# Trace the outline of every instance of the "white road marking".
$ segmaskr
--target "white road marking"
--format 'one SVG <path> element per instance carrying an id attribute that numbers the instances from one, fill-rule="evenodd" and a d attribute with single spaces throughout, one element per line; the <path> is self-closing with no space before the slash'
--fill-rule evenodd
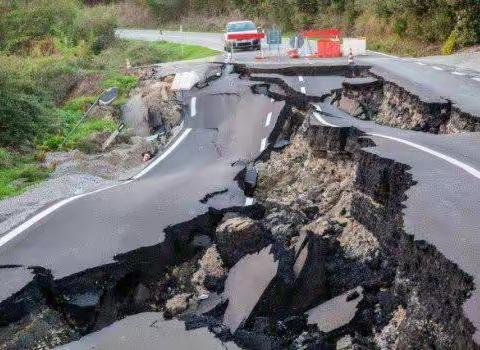
<path id="1" fill-rule="evenodd" d="M 444 69 L 440 67 L 436 66 L 432 66 L 432 68 L 439 71 L 443 71 Z"/>
<path id="2" fill-rule="evenodd" d="M 196 116 L 197 112 L 196 108 L 196 104 L 197 98 L 196 97 L 192 97 L 191 102 L 191 116 L 192 118 Z"/>
<path id="3" fill-rule="evenodd" d="M 391 58 L 400 58 L 397 56 L 391 55 L 380 52 L 379 52 L 368 50 L 368 52 L 374 53 L 379 55 Z"/>
<path id="4" fill-rule="evenodd" d="M 301 89 L 302 94 L 306 94 L 306 88 L 302 86 Z"/>
<path id="5" fill-rule="evenodd" d="M 0 247 L 4 245 L 27 229 L 53 212 L 71 202 L 77 199 L 90 195 L 104 191 L 120 185 L 114 185 L 91 192 L 79 195 L 69 198 L 63 200 L 57 203 L 36 215 L 11 231 L 0 238 Z M 122 185 L 130 183 L 132 181 L 127 181 L 121 184 Z"/>
<path id="6" fill-rule="evenodd" d="M 298 78 L 300 82 L 303 82 L 304 80 L 303 76 L 299 76 Z"/>
<path id="7" fill-rule="evenodd" d="M 252 206 L 254 203 L 254 198 L 248 197 L 247 197 L 245 202 L 245 206 Z"/>
<path id="8" fill-rule="evenodd" d="M 269 113 L 268 113 L 265 125 L 265 127 L 268 127 L 270 124 L 272 116 L 273 113 L 271 112 Z"/>
<path id="9" fill-rule="evenodd" d="M 140 178 L 149 172 L 157 165 L 171 154 L 176 147 L 185 139 L 192 130 L 190 127 L 183 132 L 181 136 L 177 138 L 173 144 L 163 153 L 158 157 L 141 172 L 135 176 L 134 175 L 133 179 L 137 179 Z"/>
<path id="10" fill-rule="evenodd" d="M 415 63 L 419 65 L 425 66 L 426 64 L 422 62 L 416 61 Z"/>
<path id="11" fill-rule="evenodd" d="M 480 77 L 476 77 L 472 78 L 472 80 L 474 80 L 480 82 Z"/>
<path id="12" fill-rule="evenodd" d="M 472 175 L 478 179 L 480 179 L 480 171 L 460 161 L 449 156 L 429 148 L 409 141 L 394 137 L 375 133 L 371 133 L 367 135 L 388 139 L 401 143 L 402 143 L 422 151 L 444 160 L 451 164 L 460 168 Z"/>
<path id="13" fill-rule="evenodd" d="M 267 139 L 265 138 L 263 138 L 261 142 L 260 151 L 261 152 L 263 152 L 266 148 L 267 143 Z"/>
<path id="14" fill-rule="evenodd" d="M 64 206 L 80 198 L 101 192 L 116 187 L 126 185 L 132 182 L 134 180 L 129 180 L 117 185 L 115 185 L 100 189 L 87 193 L 67 198 L 55 204 L 34 216 L 19 226 L 0 238 L 0 247 L 4 245 L 29 228 L 50 214 Z M 155 159 L 152 163 L 141 172 L 132 178 L 137 179 L 143 176 L 164 159 L 188 136 L 192 129 L 186 129 L 180 137 L 176 139 L 174 143 L 159 157 Z"/>
<path id="15" fill-rule="evenodd" d="M 458 72 L 459 71 L 456 71 L 452 72 L 453 75 L 464 76 L 466 75 L 466 73 Z"/>
<path id="16" fill-rule="evenodd" d="M 339 126 L 330 123 L 323 118 L 320 114 L 321 113 L 313 112 L 313 114 L 318 121 L 325 126 L 337 128 Z"/>

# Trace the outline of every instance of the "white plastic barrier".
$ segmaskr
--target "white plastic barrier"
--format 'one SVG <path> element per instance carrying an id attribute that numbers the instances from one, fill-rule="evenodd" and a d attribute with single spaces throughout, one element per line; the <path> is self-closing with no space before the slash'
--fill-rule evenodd
<path id="1" fill-rule="evenodd" d="M 366 39 L 350 38 L 343 38 L 342 51 L 343 56 L 348 56 L 351 49 L 354 56 L 365 55 L 366 55 Z"/>

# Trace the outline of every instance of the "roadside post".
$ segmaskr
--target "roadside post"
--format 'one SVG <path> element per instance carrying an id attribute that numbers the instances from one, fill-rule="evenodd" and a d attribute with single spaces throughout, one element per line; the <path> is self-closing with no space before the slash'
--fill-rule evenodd
<path id="1" fill-rule="evenodd" d="M 105 106 L 110 105 L 114 101 L 118 95 L 118 88 L 114 87 L 104 91 L 89 108 L 84 114 L 77 124 L 73 128 L 67 135 L 62 142 L 59 147 L 61 149 L 74 132 L 83 122 L 93 109 L 96 105 Z"/>
<path id="2" fill-rule="evenodd" d="M 125 127 L 125 124 L 123 123 L 119 125 L 119 126 L 109 137 L 102 145 L 102 151 L 105 151 L 114 141 L 120 133 Z"/>
<path id="3" fill-rule="evenodd" d="M 181 47 L 182 57 L 184 57 L 184 45 L 186 40 L 185 39 L 183 32 L 183 25 L 180 25 L 180 31 L 182 40 Z"/>

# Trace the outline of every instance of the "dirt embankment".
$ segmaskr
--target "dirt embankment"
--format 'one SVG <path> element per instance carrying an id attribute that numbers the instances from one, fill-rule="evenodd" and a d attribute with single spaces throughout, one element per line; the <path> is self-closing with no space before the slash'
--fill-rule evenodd
<path id="1" fill-rule="evenodd" d="M 465 132 L 475 132 L 480 131 L 480 118 L 464 112 L 447 100 L 439 98 L 435 99 L 425 99 L 414 94 L 394 83 L 376 76 L 373 78 L 369 78 L 362 82 L 346 81 L 343 86 L 343 90 L 337 92 L 337 106 L 352 115 L 361 119 L 374 121 L 380 124 L 406 129 L 421 131 L 438 134 L 451 134 Z"/>

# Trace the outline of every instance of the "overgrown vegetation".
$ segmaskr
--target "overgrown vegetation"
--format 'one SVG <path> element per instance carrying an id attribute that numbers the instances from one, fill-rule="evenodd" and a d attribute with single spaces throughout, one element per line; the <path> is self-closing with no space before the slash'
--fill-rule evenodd
<path id="1" fill-rule="evenodd" d="M 316 27 L 336 27 L 342 29 L 347 35 L 366 36 L 373 48 L 391 52 L 418 55 L 439 52 L 443 45 L 443 53 L 450 53 L 460 48 L 480 42 L 480 1 L 476 0 L 281 0 L 130 0 L 122 0 L 121 3 L 136 4 L 151 11 L 152 17 L 158 19 L 157 26 L 170 27 L 169 23 L 183 22 L 186 29 L 222 31 L 226 20 L 233 11 L 238 17 L 246 17 L 255 20 L 265 26 L 275 24 L 280 26 L 286 33 Z"/>
<path id="2" fill-rule="evenodd" d="M 0 198 L 20 193 L 28 186 L 48 176 L 49 170 L 38 165 L 47 151 L 58 150 L 64 139 L 102 90 L 114 86 L 118 88 L 120 94 L 108 115 L 96 115 L 86 119 L 63 145 L 64 150 L 77 148 L 88 151 L 90 135 L 97 132 L 113 131 L 117 127 L 120 105 L 124 103 L 130 90 L 138 84 L 138 78 L 126 72 L 127 61 L 134 66 L 174 60 L 197 58 L 213 54 L 212 50 L 196 47 L 175 45 L 170 43 L 152 43 L 117 40 L 114 33 L 117 23 L 116 7 L 101 1 L 59 0 L 0 0 Z"/>

